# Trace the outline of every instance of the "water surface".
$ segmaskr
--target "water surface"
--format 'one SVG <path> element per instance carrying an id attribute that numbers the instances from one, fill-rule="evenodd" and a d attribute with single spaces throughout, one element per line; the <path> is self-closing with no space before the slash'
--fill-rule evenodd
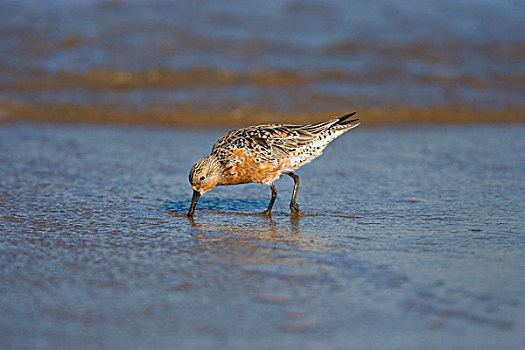
<path id="1" fill-rule="evenodd" d="M 321 158 L 296 172 L 302 178 L 297 201 L 308 217 L 290 218 L 288 206 L 293 181 L 287 176 L 276 183 L 279 194 L 272 219 L 238 213 L 258 213 L 266 208 L 270 194 L 269 187 L 256 184 L 217 188 L 200 199 L 193 222 L 179 214 L 188 210 L 191 192 L 186 175 L 194 162 L 209 152 L 213 143 L 225 130 L 168 130 L 143 128 L 14 124 L 0 127 L 0 348 L 207 348 L 230 349 L 259 348 L 385 348 L 416 349 L 427 348 L 516 349 L 524 347 L 525 307 L 524 172 L 525 128 L 521 126 L 367 129 L 366 123 L 332 143 Z"/>

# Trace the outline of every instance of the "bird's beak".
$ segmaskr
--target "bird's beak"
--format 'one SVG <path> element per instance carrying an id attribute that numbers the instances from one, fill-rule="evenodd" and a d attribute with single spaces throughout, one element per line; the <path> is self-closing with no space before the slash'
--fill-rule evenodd
<path id="1" fill-rule="evenodd" d="M 194 190 L 193 189 L 193 194 L 191 203 L 190 208 L 187 214 L 187 217 L 193 217 L 194 211 L 197 203 L 201 195 L 198 191 Z"/>

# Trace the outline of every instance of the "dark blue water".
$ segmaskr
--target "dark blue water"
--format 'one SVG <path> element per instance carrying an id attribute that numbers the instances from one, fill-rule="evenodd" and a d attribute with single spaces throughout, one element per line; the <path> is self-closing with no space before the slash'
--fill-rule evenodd
<path id="1" fill-rule="evenodd" d="M 330 144 L 323 156 L 296 172 L 302 178 L 297 201 L 308 217 L 290 218 L 288 206 L 293 181 L 287 177 L 276 182 L 279 195 L 272 219 L 242 214 L 264 211 L 270 196 L 268 187 L 256 184 L 217 188 L 200 199 L 193 222 L 181 215 L 188 210 L 191 192 L 186 175 L 195 161 L 208 154 L 214 142 L 224 131 L 171 130 L 110 127 L 9 124 L 0 127 L 0 349 L 49 348 L 206 348 L 229 349 L 258 348 L 382 348 L 419 349 L 423 348 L 518 349 L 524 347 L 525 303 L 524 174 L 525 128 L 521 126 L 367 129 L 366 123 Z"/>

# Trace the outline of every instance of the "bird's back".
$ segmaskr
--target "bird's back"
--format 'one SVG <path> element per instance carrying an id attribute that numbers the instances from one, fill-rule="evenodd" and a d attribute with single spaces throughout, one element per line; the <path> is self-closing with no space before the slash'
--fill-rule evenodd
<path id="1" fill-rule="evenodd" d="M 268 164 L 281 164 L 283 173 L 292 171 L 320 156 L 327 145 L 345 132 L 359 125 L 357 119 L 347 120 L 356 113 L 354 113 L 319 123 L 303 125 L 279 124 L 269 124 L 249 127 L 228 132 L 215 143 L 212 152 L 225 167 L 241 161 L 238 154 L 242 154 L 243 159 L 249 159 L 253 162 Z"/>

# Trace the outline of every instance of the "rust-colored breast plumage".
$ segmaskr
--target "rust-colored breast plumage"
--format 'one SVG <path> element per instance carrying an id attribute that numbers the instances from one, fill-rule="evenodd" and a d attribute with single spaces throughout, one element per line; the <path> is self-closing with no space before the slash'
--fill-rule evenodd
<path id="1" fill-rule="evenodd" d="M 226 185 L 250 183 L 253 182 L 262 183 L 271 182 L 280 176 L 285 160 L 277 161 L 269 161 L 258 159 L 252 154 L 244 149 L 234 148 L 229 155 L 226 156 L 227 163 L 223 173 L 223 180 L 221 184 Z"/>

